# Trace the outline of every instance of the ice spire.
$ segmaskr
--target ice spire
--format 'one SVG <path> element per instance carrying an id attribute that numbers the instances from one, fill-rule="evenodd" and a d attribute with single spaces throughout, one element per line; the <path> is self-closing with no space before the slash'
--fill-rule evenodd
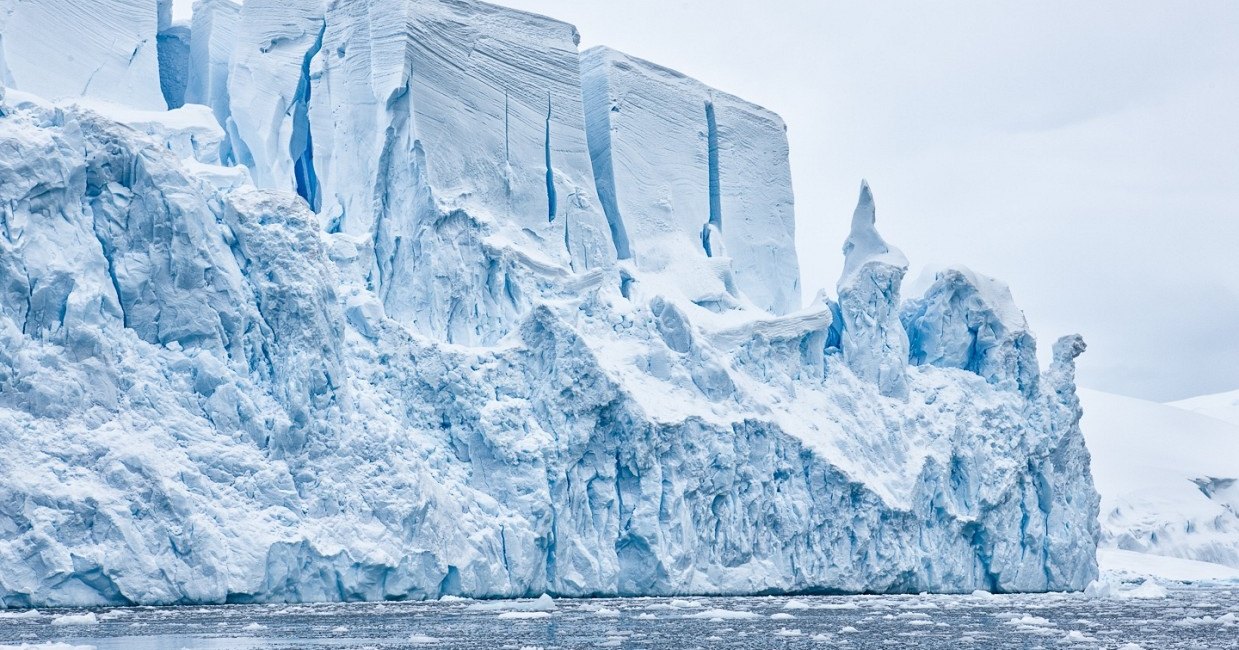
<path id="1" fill-rule="evenodd" d="M 840 286 L 849 282 L 853 274 L 869 262 L 880 262 L 907 270 L 908 261 L 900 250 L 891 246 L 881 237 L 876 228 L 876 205 L 870 188 L 866 180 L 862 180 L 859 200 L 853 216 L 850 234 L 843 248 L 845 259 L 845 270 L 839 282 Z"/>
<path id="2" fill-rule="evenodd" d="M 876 229 L 876 207 L 868 182 L 862 181 L 859 200 L 854 215 L 850 234 L 844 246 L 845 270 L 838 284 L 840 308 L 843 323 L 842 346 L 845 362 L 860 378 L 877 384 L 882 394 L 893 397 L 901 397 L 907 394 L 906 369 L 909 351 L 908 337 L 899 319 L 900 291 L 902 281 L 908 267 L 908 261 L 902 252 L 886 243 Z"/>

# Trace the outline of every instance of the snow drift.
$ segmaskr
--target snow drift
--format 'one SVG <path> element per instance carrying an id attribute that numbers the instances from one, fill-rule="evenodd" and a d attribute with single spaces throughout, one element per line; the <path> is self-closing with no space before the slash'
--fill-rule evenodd
<path id="1" fill-rule="evenodd" d="M 865 187 L 848 242 L 839 298 L 800 308 L 786 136 L 775 115 L 649 63 L 602 49 L 579 56 L 575 28 L 550 19 L 467 0 L 247 1 L 241 9 L 204 0 L 164 77 L 193 104 L 164 113 L 143 110 L 160 92 L 159 71 L 140 55 L 128 63 L 96 36 L 47 53 L 12 35 L 14 16 L 52 15 L 56 2 L 32 0 L 8 17 L 1 46 L 9 71 L 0 120 L 0 601 L 6 606 L 391 599 L 473 596 L 814 592 L 1025 591 L 1083 589 L 1096 575 L 1097 509 L 1073 379 L 1080 338 L 1060 340 L 1048 370 L 1036 368 L 1033 339 L 1004 287 L 963 269 L 943 276 L 923 299 L 903 305 L 900 286 L 907 262 L 877 234 L 875 201 Z M 77 34 L 106 28 L 155 47 L 165 6 L 112 0 L 54 16 Z M 118 95 L 116 84 L 80 84 L 70 53 L 144 89 Z M 57 62 L 38 84 L 16 72 L 40 57 Z"/>
<path id="2" fill-rule="evenodd" d="M 1234 394 L 1202 397 L 1169 406 L 1090 390 L 1081 392 L 1086 408 L 1084 423 L 1089 448 L 1093 452 L 1095 481 L 1101 494 L 1102 546 L 1108 549 L 1205 562 L 1239 569 L 1239 425 L 1180 408 L 1179 404 L 1207 409 L 1218 415 L 1227 415 L 1226 404 L 1234 399 Z"/>

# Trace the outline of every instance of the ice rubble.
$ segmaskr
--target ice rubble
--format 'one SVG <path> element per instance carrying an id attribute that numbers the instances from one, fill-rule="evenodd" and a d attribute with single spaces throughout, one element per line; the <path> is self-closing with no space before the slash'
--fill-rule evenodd
<path id="1" fill-rule="evenodd" d="M 824 299 L 799 312 L 785 135 L 772 114 L 649 64 L 602 49 L 578 57 L 576 29 L 557 21 L 467 0 L 372 0 L 340 3 L 248 1 L 239 11 L 203 0 L 191 32 L 186 97 L 211 104 L 155 114 L 142 94 L 112 97 L 92 85 L 80 104 L 49 104 L 18 83 L 0 113 L 0 436 L 0 601 L 6 606 L 332 600 L 541 595 L 1082 589 L 1096 576 L 1097 505 L 1073 382 L 1079 339 L 1063 339 L 1044 375 L 1021 365 L 1032 344 L 1006 293 L 962 270 L 899 315 L 905 260 L 878 236 L 867 187 L 856 215 L 838 304 Z M 76 10 L 56 17 L 83 34 L 100 26 L 153 36 L 163 22 L 113 11 L 106 22 Z M 7 62 L 31 58 L 5 28 Z M 35 0 L 22 11 L 49 10 L 51 0 Z M 158 94 L 158 70 L 143 81 Z"/>

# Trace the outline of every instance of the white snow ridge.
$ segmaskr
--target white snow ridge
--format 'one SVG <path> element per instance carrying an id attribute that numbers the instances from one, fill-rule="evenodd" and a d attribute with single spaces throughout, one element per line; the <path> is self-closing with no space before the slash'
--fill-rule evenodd
<path id="1" fill-rule="evenodd" d="M 168 24 L 166 2 L 0 0 L 0 331 L 0 602 L 4 607 L 655 594 L 1081 590 L 1096 577 L 1097 505 L 1079 421 L 1073 361 L 1085 348 L 1077 336 L 1060 341 L 1047 371 L 1037 368 L 1034 341 L 1005 287 L 962 269 L 944 274 L 923 299 L 901 304 L 905 259 L 877 235 L 875 201 L 866 186 L 852 229 L 838 303 L 824 298 L 801 309 L 786 135 L 778 116 L 674 72 L 606 49 L 579 54 L 573 26 L 470 0 L 248 0 L 240 9 L 220 0 L 200 0 L 191 26 Z"/>

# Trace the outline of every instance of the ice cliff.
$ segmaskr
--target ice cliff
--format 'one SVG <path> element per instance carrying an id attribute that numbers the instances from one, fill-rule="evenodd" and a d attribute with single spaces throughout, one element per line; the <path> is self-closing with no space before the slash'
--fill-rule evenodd
<path id="1" fill-rule="evenodd" d="M 389 599 L 479 596 L 813 592 L 1025 591 L 1083 589 L 1096 575 L 1097 509 L 1073 379 L 1079 339 L 1060 341 L 1051 368 L 1038 373 L 1033 337 L 1002 285 L 963 270 L 945 273 L 922 299 L 901 302 L 906 259 L 877 234 L 873 197 L 865 186 L 847 242 L 838 302 L 825 297 L 801 309 L 785 129 L 776 115 L 666 69 L 604 48 L 578 54 L 576 29 L 558 21 L 468 0 L 198 1 L 191 26 L 169 24 L 163 1 L 0 1 L 4 86 L 0 118 L 0 601 L 4 606 Z"/>

